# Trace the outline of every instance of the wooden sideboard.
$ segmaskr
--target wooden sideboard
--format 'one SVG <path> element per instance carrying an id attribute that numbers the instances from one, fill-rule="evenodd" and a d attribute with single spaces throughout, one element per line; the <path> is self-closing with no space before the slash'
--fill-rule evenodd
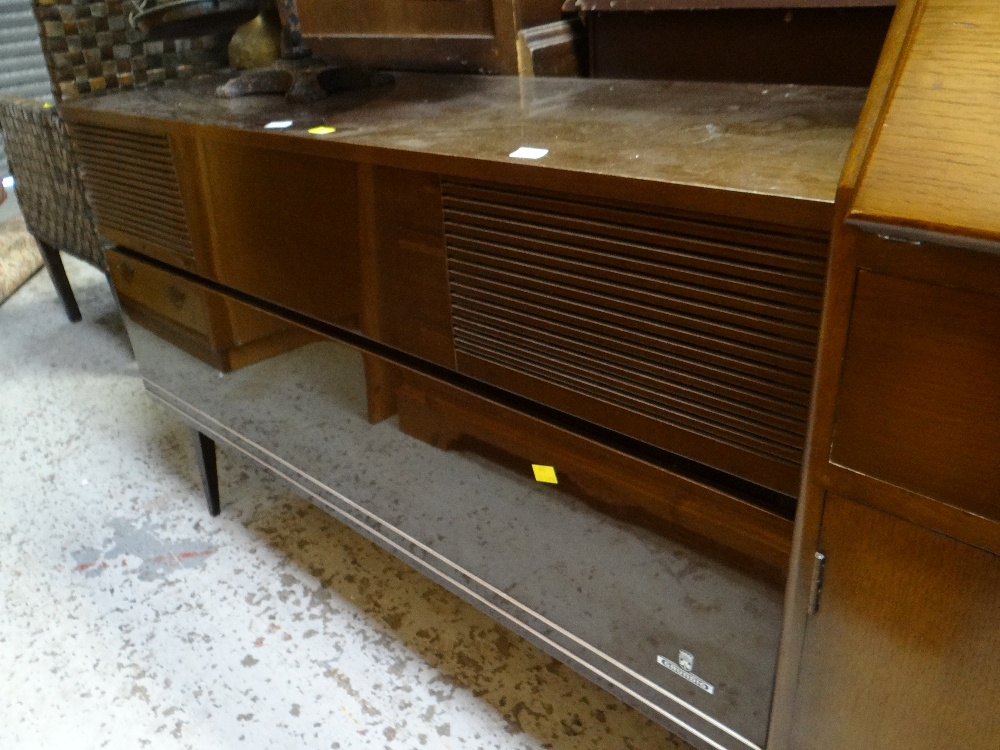
<path id="1" fill-rule="evenodd" d="M 215 100 L 208 79 L 62 105 L 104 235 L 119 245 L 108 257 L 147 388 L 202 434 L 252 456 L 345 522 L 700 747 L 781 749 L 997 747 L 1000 478 L 995 448 L 1000 432 L 1000 255 L 990 187 L 999 177 L 993 67 L 1000 20 L 985 2 L 900 2 L 863 110 L 864 89 L 795 86 L 398 75 L 395 86 L 295 108 L 278 99 Z M 522 146 L 546 151 L 535 161 L 517 157 Z M 401 470 L 410 479 L 404 489 L 385 478 Z"/>
<path id="2" fill-rule="evenodd" d="M 102 233 L 119 245 L 108 257 L 140 366 L 151 391 L 204 433 L 252 454 L 335 513 L 461 594 L 693 741 L 724 746 L 763 746 L 780 630 L 781 594 L 790 548 L 836 183 L 861 109 L 863 90 L 846 88 L 500 78 L 399 74 L 394 86 L 293 108 L 277 97 L 224 101 L 211 96 L 217 80 L 199 80 L 63 106 Z M 400 488 L 353 485 L 357 467 L 372 476 L 374 454 L 336 470 L 313 455 L 321 443 L 338 442 L 330 456 L 391 438 L 389 453 L 440 468 L 442 488 L 420 492 L 417 470 L 406 515 L 386 505 Z M 533 465 L 552 468 L 558 485 L 533 482 Z M 218 330 L 244 333 L 237 357 Z M 536 161 L 515 156 L 522 147 L 548 150 Z M 648 635 L 622 639 L 625 628 Z"/>
<path id="3" fill-rule="evenodd" d="M 232 104 L 211 98 L 212 80 L 65 108 L 103 235 L 153 259 L 333 325 L 355 326 L 373 340 L 620 435 L 660 458 L 719 491 L 704 490 L 719 517 L 698 519 L 697 532 L 760 561 L 782 578 L 803 448 L 835 183 L 862 102 L 857 89 L 465 78 L 400 75 L 395 87 L 292 111 L 273 99 Z M 383 417 L 395 412 L 393 384 L 381 385 L 373 368 L 370 411 Z M 523 145 L 552 147 L 537 165 L 507 155 Z M 734 533 L 727 514 L 758 518 Z M 281 132 L 264 127 L 280 117 L 295 123 Z M 669 498 L 651 512 L 672 519 Z M 337 132 L 318 136 L 308 130 L 325 123 Z M 116 161 L 135 170 L 107 168 Z"/>

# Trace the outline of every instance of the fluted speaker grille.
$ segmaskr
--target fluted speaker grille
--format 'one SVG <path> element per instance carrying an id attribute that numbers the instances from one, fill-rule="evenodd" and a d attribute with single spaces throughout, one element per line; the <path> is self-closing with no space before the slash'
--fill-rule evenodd
<path id="1" fill-rule="evenodd" d="M 88 197 L 96 214 L 101 232 L 115 241 L 128 245 L 134 239 L 192 258 L 193 252 L 169 139 L 164 135 L 142 133 L 115 128 L 79 124 L 72 127 L 73 144 L 79 160 Z"/>
<path id="2" fill-rule="evenodd" d="M 572 391 L 614 409 L 625 410 L 676 429 L 664 432 L 663 448 L 712 464 L 714 445 L 730 457 L 721 461 L 725 468 L 781 491 L 794 492 L 804 444 L 827 254 L 825 239 L 712 222 L 629 207 L 614 207 L 474 182 L 444 181 L 443 194 L 449 280 L 456 351 L 460 364 L 479 361 Z M 580 415 L 600 422 L 609 411 L 592 408 Z M 702 438 L 694 443 L 677 438 L 678 431 Z M 755 470 L 755 459 L 764 459 L 770 469 Z"/>

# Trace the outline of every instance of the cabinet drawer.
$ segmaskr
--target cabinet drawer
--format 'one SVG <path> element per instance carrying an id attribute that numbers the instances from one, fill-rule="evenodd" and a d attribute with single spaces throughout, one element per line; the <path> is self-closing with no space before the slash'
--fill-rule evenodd
<path id="1" fill-rule="evenodd" d="M 198 288 L 189 282 L 153 267 L 109 251 L 108 256 L 111 276 L 116 290 L 124 306 L 130 303 L 138 304 L 157 317 L 165 319 L 205 336 L 209 335 L 210 327 L 202 296 Z"/>
<path id="2" fill-rule="evenodd" d="M 835 463 L 985 517 L 1000 521 L 1000 461 L 996 452 L 1000 443 L 1000 298 L 861 271 L 849 330 L 831 458 Z"/>

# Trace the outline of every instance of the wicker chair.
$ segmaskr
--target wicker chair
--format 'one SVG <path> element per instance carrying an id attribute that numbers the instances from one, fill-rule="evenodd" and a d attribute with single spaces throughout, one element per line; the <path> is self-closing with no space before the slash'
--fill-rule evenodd
<path id="1" fill-rule="evenodd" d="M 76 322 L 81 319 L 80 311 L 66 275 L 60 255 L 60 250 L 88 262 L 106 272 L 107 268 L 103 250 L 106 244 L 97 235 L 65 127 L 53 105 L 34 100 L 4 96 L 0 98 L 0 130 L 4 135 L 10 168 L 15 180 L 15 190 L 26 225 L 38 243 L 50 276 L 71 321 Z"/>

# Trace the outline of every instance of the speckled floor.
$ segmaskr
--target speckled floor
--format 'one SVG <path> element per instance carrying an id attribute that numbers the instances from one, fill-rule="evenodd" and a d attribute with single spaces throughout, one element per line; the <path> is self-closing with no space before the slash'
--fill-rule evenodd
<path id="1" fill-rule="evenodd" d="M 38 274 L 0 309 L 0 748 L 199 748 L 517 748 L 682 750 L 687 747 L 658 726 L 344 527 L 238 455 L 220 454 L 223 516 L 210 519 L 204 508 L 187 429 L 144 394 L 110 291 L 99 272 L 68 258 L 67 269 L 80 301 L 85 321 L 69 325 L 46 275 Z"/>

